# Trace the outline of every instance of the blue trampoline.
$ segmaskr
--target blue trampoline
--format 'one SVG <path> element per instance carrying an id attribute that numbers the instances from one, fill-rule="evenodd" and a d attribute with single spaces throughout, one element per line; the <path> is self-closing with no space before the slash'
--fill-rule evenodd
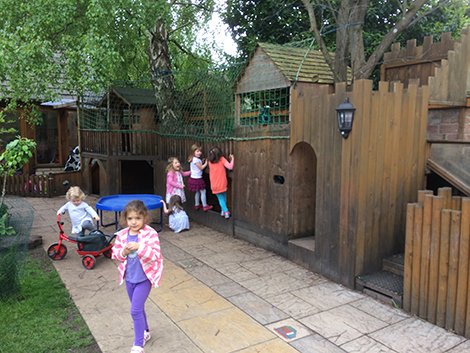
<path id="1" fill-rule="evenodd" d="M 126 205 L 130 202 L 134 200 L 139 200 L 143 201 L 146 206 L 148 210 L 160 209 L 160 222 L 151 222 L 160 225 L 160 229 L 157 231 L 162 231 L 163 217 L 163 204 L 161 203 L 162 197 L 157 195 L 147 194 L 123 194 L 121 195 L 114 195 L 103 197 L 97 202 L 96 207 L 100 217 L 100 222 L 98 222 L 98 228 L 101 221 L 101 227 L 106 227 L 114 224 L 117 231 L 118 225 L 118 214 L 123 211 Z M 115 223 L 103 224 L 102 219 L 102 211 L 106 211 L 115 212 Z"/>

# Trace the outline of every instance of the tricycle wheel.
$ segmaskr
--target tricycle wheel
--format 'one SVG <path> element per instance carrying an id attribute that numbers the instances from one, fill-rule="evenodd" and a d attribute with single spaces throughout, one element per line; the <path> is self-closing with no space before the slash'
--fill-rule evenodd
<path id="1" fill-rule="evenodd" d="M 109 249 L 107 250 L 102 254 L 107 258 L 111 258 L 112 256 L 112 251 L 113 250 Z"/>
<path id="2" fill-rule="evenodd" d="M 93 255 L 87 255 L 83 257 L 82 262 L 83 266 L 87 269 L 89 270 L 93 269 L 95 265 L 96 259 Z"/>
<path id="3" fill-rule="evenodd" d="M 67 253 L 67 249 L 65 245 L 57 243 L 53 243 L 48 247 L 47 251 L 48 257 L 55 261 L 63 259 L 66 255 Z"/>

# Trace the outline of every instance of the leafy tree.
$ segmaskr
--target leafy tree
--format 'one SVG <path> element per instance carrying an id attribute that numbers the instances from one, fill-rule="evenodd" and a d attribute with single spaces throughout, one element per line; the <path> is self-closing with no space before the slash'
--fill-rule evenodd
<path id="1" fill-rule="evenodd" d="M 186 66 L 182 54 L 193 66 L 199 57 L 207 60 L 211 57 L 196 42 L 195 33 L 211 18 L 214 0 L 196 0 L 184 1 L 170 0 L 49 0 L 21 1 L 0 0 L 0 57 L 0 80 L 9 84 L 0 86 L 0 99 L 11 99 L 12 105 L 17 101 L 31 104 L 33 100 L 53 100 L 57 98 L 59 91 L 80 94 L 87 88 L 97 92 L 116 80 L 129 81 L 153 74 L 157 95 L 174 91 L 174 83 L 170 77 L 161 74 L 173 70 L 172 59 L 178 66 Z"/>
<path id="2" fill-rule="evenodd" d="M 417 0 L 413 1 L 387 0 L 322 0 L 313 2 L 308 0 L 285 0 L 278 2 L 271 0 L 229 0 L 227 9 L 223 16 L 224 20 L 233 31 L 233 37 L 239 44 L 239 50 L 245 54 L 253 49 L 256 42 L 263 41 L 282 44 L 291 41 L 303 40 L 315 36 L 317 50 L 321 49 L 334 74 L 336 82 L 345 81 L 347 65 L 353 68 L 355 78 L 368 78 L 382 58 L 385 51 L 389 49 L 392 42 L 397 41 L 404 43 L 409 39 L 415 38 L 419 39 L 432 34 L 437 40 L 442 32 L 451 31 L 455 37 L 468 20 L 465 13 L 468 8 L 468 1 L 437 0 Z M 330 52 L 335 53 L 333 58 Z"/>

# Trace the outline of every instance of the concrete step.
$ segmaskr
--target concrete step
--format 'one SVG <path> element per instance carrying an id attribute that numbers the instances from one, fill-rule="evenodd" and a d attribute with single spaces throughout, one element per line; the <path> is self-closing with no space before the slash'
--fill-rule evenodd
<path id="1" fill-rule="evenodd" d="M 387 271 L 382 270 L 368 275 L 361 275 L 356 277 L 356 289 L 377 299 L 393 306 L 401 308 L 402 307 L 403 289 L 403 276 Z"/>
<path id="2" fill-rule="evenodd" d="M 307 237 L 295 239 L 288 242 L 288 259 L 299 265 L 309 269 L 313 269 L 314 263 L 315 239 L 314 235 L 310 237 Z"/>
<path id="3" fill-rule="evenodd" d="M 402 254 L 397 254 L 387 257 L 383 259 L 382 269 L 389 272 L 402 276 L 404 276 L 404 253 L 400 253 Z"/>

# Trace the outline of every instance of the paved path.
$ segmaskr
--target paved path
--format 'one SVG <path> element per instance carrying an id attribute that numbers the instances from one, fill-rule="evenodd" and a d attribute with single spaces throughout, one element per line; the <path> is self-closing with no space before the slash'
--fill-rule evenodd
<path id="1" fill-rule="evenodd" d="M 342 287 L 281 257 L 240 240 L 193 222 L 191 231 L 176 234 L 165 228 L 160 234 L 164 263 L 164 272 L 160 287 L 152 290 L 146 307 L 152 338 L 145 347 L 145 353 L 207 353 L 248 353 L 261 352 L 270 353 L 401 352 L 470 352 L 470 342 L 464 338 L 391 307 L 362 294 Z M 128 353 L 133 344 L 133 332 L 129 301 L 124 286 L 118 286 L 117 262 L 100 257 L 94 270 L 85 270 L 73 244 L 67 242 L 68 254 L 63 260 L 53 262 L 102 351 L 106 353 Z M 26 198 L 36 211 L 32 232 L 43 236 L 44 248 L 58 240 L 58 228 L 56 222 L 56 211 L 65 201 L 64 196 L 50 199 Z M 272 328 L 287 325 L 297 329 L 297 336 L 290 340 L 280 337 Z M 65 230 L 68 235 L 71 228 L 68 215 L 64 215 Z M 90 196 L 85 200 L 93 207 L 98 199 Z M 108 213 L 104 215 L 106 223 L 113 219 L 113 215 Z M 106 227 L 104 232 L 112 232 L 114 227 Z"/>

